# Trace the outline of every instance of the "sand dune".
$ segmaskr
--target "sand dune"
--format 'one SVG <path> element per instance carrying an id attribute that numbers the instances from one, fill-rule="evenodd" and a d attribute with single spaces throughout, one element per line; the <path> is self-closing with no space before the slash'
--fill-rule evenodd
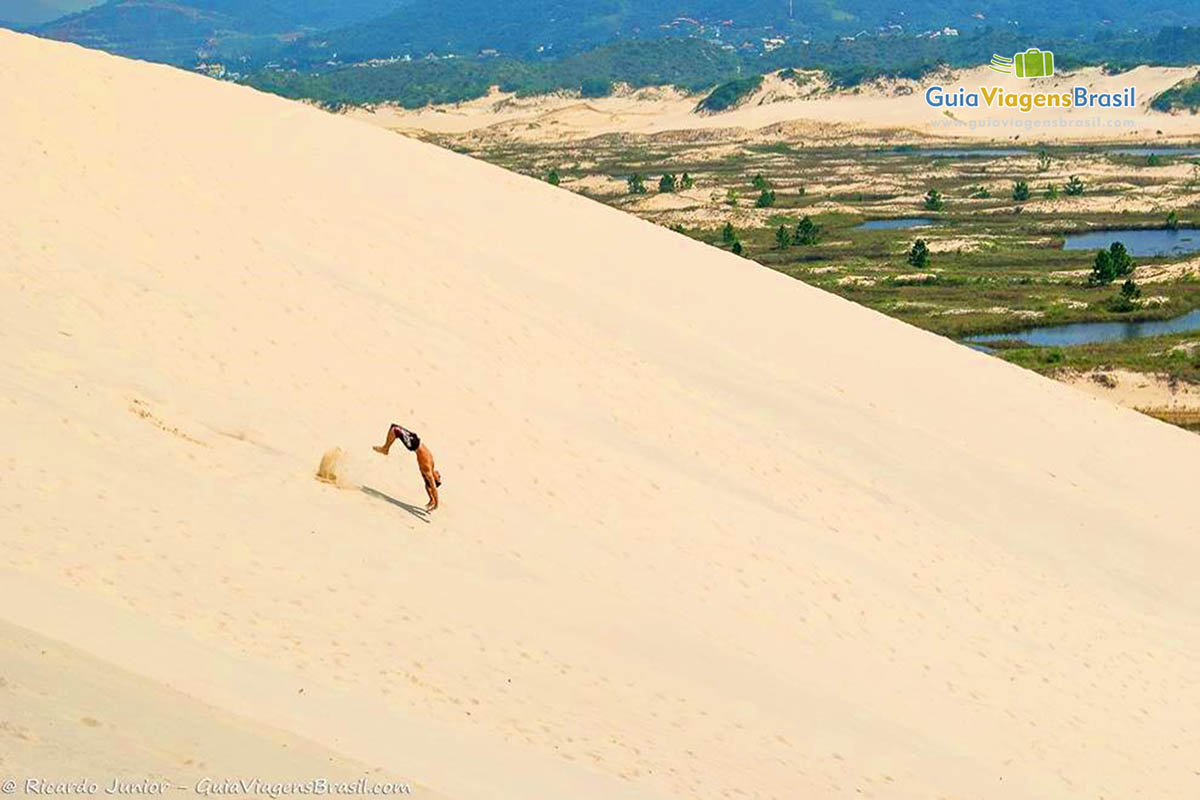
<path id="1" fill-rule="evenodd" d="M 1100 141 L 1192 141 L 1198 132 L 1194 115 L 1155 112 L 1148 106 L 1154 97 L 1197 72 L 1195 67 L 1139 67 L 1113 76 L 1094 66 L 1032 82 L 997 73 L 984 66 L 961 70 L 944 70 L 919 80 L 886 80 L 850 89 L 831 90 L 826 80 L 811 77 L 802 85 L 768 74 L 761 89 L 734 109 L 716 114 L 696 114 L 697 97 L 674 91 L 640 91 L 584 101 L 561 94 L 526 99 L 499 92 L 469 102 L 410 110 L 387 106 L 349 111 L 353 116 L 390 129 L 416 134 L 483 135 L 535 142 L 574 140 L 605 134 L 654 134 L 683 131 L 761 131 L 799 143 L 878 145 L 880 133 L 920 140 L 1091 142 Z M 1134 85 L 1138 102 L 1134 109 L 1036 109 L 1028 113 L 983 107 L 951 109 L 949 116 L 925 103 L 924 91 L 935 84 L 949 93 L 995 86 L 1016 94 L 1033 90 L 1060 93 L 1081 85 L 1093 92 L 1115 92 Z"/>
<path id="2" fill-rule="evenodd" d="M 1195 792 L 1200 531 L 1191 502 L 1200 450 L 1196 436 L 1056 384 L 562 190 L 341 117 L 177 71 L 0 31 L 0 331 L 0 425 L 7 441 L 0 462 L 0 619 L 71 647 L 57 673 L 83 683 L 99 668 L 137 677 L 138 693 L 175 692 L 181 726 L 212 742 L 230 725 L 269 750 L 274 737 L 301 737 L 318 751 L 453 798 L 913 798 L 1180 797 Z M 92 770 L 112 745 L 50 730 L 33 751 L 0 727 L 0 763 Z M 393 419 L 422 433 L 444 477 L 442 509 L 429 518 L 412 456 L 370 452 Z M 123 719 L 124 748 L 153 749 L 155 716 L 134 710 Z M 341 446 L 354 472 L 345 489 L 315 480 L 323 453 Z M 68 693 L 39 706 L 73 719 Z"/>

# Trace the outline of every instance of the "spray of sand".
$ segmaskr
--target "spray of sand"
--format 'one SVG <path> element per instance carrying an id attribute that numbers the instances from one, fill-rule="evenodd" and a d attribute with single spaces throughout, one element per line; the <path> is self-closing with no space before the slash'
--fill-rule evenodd
<path id="1" fill-rule="evenodd" d="M 340 447 L 333 447 L 325 452 L 322 456 L 316 474 L 316 480 L 344 489 L 357 489 L 361 487 L 361 482 L 352 477 L 356 472 L 353 461 L 345 450 Z"/>

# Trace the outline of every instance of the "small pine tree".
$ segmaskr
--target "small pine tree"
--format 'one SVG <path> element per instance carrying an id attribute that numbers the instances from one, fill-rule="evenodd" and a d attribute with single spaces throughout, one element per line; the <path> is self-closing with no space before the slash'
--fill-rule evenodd
<path id="1" fill-rule="evenodd" d="M 647 190 L 645 186 L 644 177 L 638 173 L 633 173 L 627 180 L 629 194 L 637 195 L 646 194 Z"/>
<path id="2" fill-rule="evenodd" d="M 774 206 L 776 202 L 776 195 L 774 191 L 770 189 L 763 189 L 755 204 L 755 208 L 768 208 Z"/>
<path id="3" fill-rule="evenodd" d="M 1024 202 L 1030 199 L 1030 189 L 1028 183 L 1023 180 L 1019 180 L 1014 183 L 1012 195 L 1015 202 Z"/>
<path id="4" fill-rule="evenodd" d="M 1113 242 L 1108 250 L 1101 250 L 1097 252 L 1089 282 L 1096 286 L 1110 283 L 1120 277 L 1131 274 L 1135 270 L 1135 265 L 1122 242 Z"/>
<path id="5" fill-rule="evenodd" d="M 924 198 L 924 209 L 931 211 L 942 211 L 945 207 L 945 202 L 939 190 L 935 188 L 930 188 Z"/>
<path id="6" fill-rule="evenodd" d="M 731 250 L 735 255 L 743 255 L 744 248 L 740 241 L 735 240 L 732 245 Z"/>
<path id="7" fill-rule="evenodd" d="M 1043 193 L 1044 198 L 1048 200 L 1057 200 L 1059 196 L 1059 188 L 1055 184 L 1050 184 L 1045 189 Z"/>
<path id="8" fill-rule="evenodd" d="M 1108 306 L 1110 310 L 1120 313 L 1126 313 L 1135 310 L 1137 306 L 1136 300 L 1140 297 L 1141 293 L 1140 289 L 1132 279 L 1127 279 L 1122 285 L 1119 294 L 1109 300 Z"/>
<path id="9" fill-rule="evenodd" d="M 1117 277 L 1127 275 L 1133 272 L 1135 265 L 1132 258 L 1128 253 L 1126 247 L 1120 242 L 1113 242 L 1109 251 L 1112 262 L 1113 268 Z"/>
<path id="10" fill-rule="evenodd" d="M 793 243 L 797 245 L 812 245 L 818 242 L 821 232 L 821 226 L 815 224 L 809 216 L 804 216 L 798 223 L 793 239 Z"/>
<path id="11" fill-rule="evenodd" d="M 776 232 L 776 244 L 777 248 L 782 249 L 789 247 L 792 243 L 791 231 L 784 225 L 780 225 Z"/>
<path id="12" fill-rule="evenodd" d="M 929 266 L 930 260 L 930 252 L 924 239 L 917 239 L 908 253 L 907 261 L 911 266 L 920 270 L 924 270 Z"/>
<path id="13" fill-rule="evenodd" d="M 1073 175 L 1064 187 L 1065 194 L 1069 196 L 1079 196 L 1084 194 L 1085 188 L 1084 184 L 1077 175 Z"/>
<path id="14" fill-rule="evenodd" d="M 675 174 L 663 174 L 659 182 L 659 191 L 663 193 L 671 193 L 675 192 L 677 183 Z"/>
<path id="15" fill-rule="evenodd" d="M 755 175 L 752 180 L 752 185 L 754 189 L 761 191 L 766 191 L 771 189 L 771 184 L 761 173 Z"/>
<path id="16" fill-rule="evenodd" d="M 694 179 L 686 171 L 682 176 L 680 183 L 681 188 L 686 191 L 694 187 Z"/>
<path id="17" fill-rule="evenodd" d="M 1179 218 L 1177 212 L 1171 210 L 1166 219 L 1165 227 L 1170 230 L 1178 230 L 1179 226 Z"/>
<path id="18" fill-rule="evenodd" d="M 730 222 L 726 222 L 722 230 L 721 235 L 723 243 L 728 245 L 734 243 L 737 239 L 736 233 L 734 228 Z"/>
<path id="19" fill-rule="evenodd" d="M 551 168 L 546 177 L 546 181 L 552 185 L 557 186 L 560 184 L 560 177 L 556 169 Z"/>
<path id="20" fill-rule="evenodd" d="M 1113 270 L 1111 257 L 1108 251 L 1104 250 L 1099 250 L 1095 256 L 1092 272 L 1088 282 L 1095 284 L 1105 284 L 1110 283 L 1115 278 L 1115 274 Z"/>

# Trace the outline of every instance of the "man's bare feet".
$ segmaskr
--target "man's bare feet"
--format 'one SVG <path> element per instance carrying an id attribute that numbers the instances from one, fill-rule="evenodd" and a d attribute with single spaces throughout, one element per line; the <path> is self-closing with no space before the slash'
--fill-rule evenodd
<path id="1" fill-rule="evenodd" d="M 379 453 L 384 455 L 388 455 L 388 451 L 382 446 L 373 446 L 373 450 Z"/>
<path id="2" fill-rule="evenodd" d="M 426 507 L 426 512 L 430 512 L 437 509 L 438 507 L 437 505 L 433 503 L 429 503 Z"/>

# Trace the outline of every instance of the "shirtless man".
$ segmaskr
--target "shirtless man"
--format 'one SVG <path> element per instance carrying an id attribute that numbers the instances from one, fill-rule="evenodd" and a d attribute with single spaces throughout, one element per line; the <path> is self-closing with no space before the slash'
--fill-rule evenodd
<path id="1" fill-rule="evenodd" d="M 388 430 L 385 443 L 381 446 L 373 446 L 375 451 L 386 456 L 394 442 L 398 440 L 410 451 L 416 454 L 418 467 L 424 480 L 425 486 L 429 499 L 426 510 L 431 511 L 438 508 L 439 502 L 437 490 L 441 483 L 440 473 L 435 469 L 432 453 L 420 440 L 417 434 L 404 428 L 397 424 L 392 424 Z"/>

